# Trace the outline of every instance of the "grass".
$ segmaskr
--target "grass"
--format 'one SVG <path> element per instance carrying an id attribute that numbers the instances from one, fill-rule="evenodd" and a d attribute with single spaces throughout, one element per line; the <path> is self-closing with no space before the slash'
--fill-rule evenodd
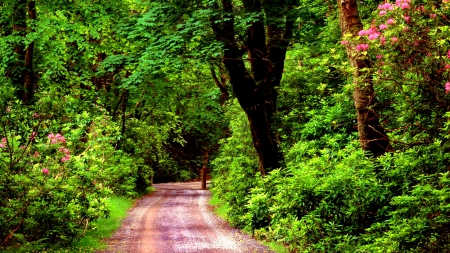
<path id="1" fill-rule="evenodd" d="M 226 203 L 222 203 L 218 197 L 217 195 L 213 194 L 211 198 L 209 203 L 214 207 L 214 212 L 220 217 L 225 220 L 227 220 L 228 208 L 228 204 Z"/>
<path id="2" fill-rule="evenodd" d="M 110 217 L 106 218 L 102 218 L 95 222 L 96 230 L 91 230 L 82 238 L 74 244 L 74 247 L 82 249 L 87 249 L 91 248 L 98 249 L 104 249 L 106 246 L 106 244 L 100 240 L 106 238 L 111 237 L 114 232 L 120 227 L 122 219 L 126 216 L 128 209 L 132 206 L 134 201 L 128 198 L 115 196 L 109 199 L 109 203 L 111 208 Z"/>
<path id="3" fill-rule="evenodd" d="M 133 206 L 134 200 L 120 196 L 113 196 L 108 199 L 110 207 L 110 216 L 107 218 L 101 218 L 92 225 L 97 229 L 92 229 L 87 232 L 80 240 L 76 242 L 72 245 L 66 248 L 53 249 L 47 252 L 65 252 L 69 253 L 88 252 L 93 252 L 100 249 L 105 249 L 107 245 L 103 240 L 103 239 L 111 237 L 116 230 L 120 227 L 122 219 L 126 216 L 128 209 Z"/>

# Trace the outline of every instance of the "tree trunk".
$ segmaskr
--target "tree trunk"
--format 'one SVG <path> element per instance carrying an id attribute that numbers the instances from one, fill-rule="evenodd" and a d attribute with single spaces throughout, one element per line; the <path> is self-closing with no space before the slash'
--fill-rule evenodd
<path id="1" fill-rule="evenodd" d="M 12 82 L 17 88 L 17 96 L 21 99 L 23 103 L 27 104 L 31 102 L 34 95 L 34 81 L 33 64 L 34 42 L 30 43 L 26 49 L 23 40 L 27 34 L 26 30 L 27 28 L 26 24 L 27 18 L 27 8 L 29 18 L 35 20 L 36 18 L 36 14 L 35 1 L 30 1 L 28 5 L 26 0 L 18 0 L 13 7 L 14 13 L 12 19 L 12 32 L 21 38 L 19 40 L 14 47 L 14 51 L 16 54 L 16 59 L 11 71 L 11 78 Z"/>
<path id="2" fill-rule="evenodd" d="M 203 159 L 203 164 L 201 172 L 201 187 L 202 189 L 206 189 L 207 167 L 209 159 L 209 154 L 208 150 L 205 150 L 204 156 Z"/>
<path id="3" fill-rule="evenodd" d="M 361 148 L 372 153 L 375 158 L 383 154 L 391 148 L 389 139 L 384 130 L 381 126 L 379 120 L 379 116 L 374 107 L 376 104 L 375 93 L 373 85 L 373 81 L 370 75 L 370 63 L 366 56 L 359 53 L 356 49 L 356 42 L 350 41 L 346 48 L 347 54 L 352 67 L 355 68 L 354 75 L 354 79 L 355 87 L 353 95 L 357 117 L 358 131 Z M 340 12 L 339 16 L 341 29 L 343 35 L 350 34 L 356 37 L 359 31 L 363 29 L 358 13 L 356 0 L 338 0 L 338 4 Z"/>
<path id="4" fill-rule="evenodd" d="M 253 19 L 247 26 L 246 39 L 238 43 L 234 23 L 234 12 L 231 0 L 222 0 L 222 6 L 215 5 L 217 11 L 223 13 L 219 15 L 214 15 L 211 22 L 216 38 L 224 44 L 223 62 L 229 73 L 230 82 L 234 92 L 249 121 L 254 146 L 258 154 L 260 171 L 263 176 L 270 170 L 282 167 L 284 159 L 278 143 L 277 135 L 272 128 L 274 114 L 276 110 L 277 96 L 276 88 L 280 85 L 283 71 L 286 52 L 292 33 L 294 17 L 286 16 L 292 8 L 290 1 L 274 1 L 244 0 L 243 4 L 246 12 L 258 14 L 259 19 Z M 244 64 L 243 53 L 247 53 L 250 64 L 249 70 Z"/>
<path id="5" fill-rule="evenodd" d="M 32 100 L 34 96 L 34 89 L 35 84 L 33 68 L 34 41 L 33 43 L 32 41 L 28 46 L 25 53 L 24 77 L 24 94 L 22 98 L 23 103 L 30 103 Z M 30 1 L 29 5 L 28 3 L 28 8 L 29 18 L 33 20 L 36 20 L 36 10 L 35 1 Z"/>

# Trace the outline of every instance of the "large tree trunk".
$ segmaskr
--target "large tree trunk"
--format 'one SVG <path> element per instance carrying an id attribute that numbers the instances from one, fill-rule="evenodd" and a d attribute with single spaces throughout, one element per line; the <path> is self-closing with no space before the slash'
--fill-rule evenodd
<path id="1" fill-rule="evenodd" d="M 33 64 L 34 42 L 30 43 L 26 48 L 23 41 L 18 41 L 14 47 L 14 51 L 16 54 L 16 60 L 12 67 L 11 74 L 10 76 L 13 84 L 17 87 L 17 94 L 23 103 L 30 103 L 34 95 L 34 76 L 32 62 Z M 30 19 L 36 19 L 36 14 L 35 1 L 30 1 L 28 5 L 26 0 L 17 0 L 13 8 L 14 12 L 12 18 L 12 32 L 23 39 L 27 34 L 27 28 L 26 24 L 27 18 L 27 8 L 28 10 L 28 15 Z"/>
<path id="2" fill-rule="evenodd" d="M 254 146 L 258 154 L 261 174 L 265 175 L 269 170 L 282 167 L 284 159 L 275 133 L 272 128 L 274 114 L 276 110 L 277 96 L 276 87 L 280 85 L 283 71 L 286 52 L 291 37 L 293 26 L 293 17 L 285 17 L 292 8 L 290 1 L 272 1 L 244 0 L 243 4 L 246 12 L 259 14 L 259 19 L 254 19 L 248 25 L 245 41 L 238 42 L 234 24 L 233 4 L 231 0 L 222 0 L 222 7 L 216 6 L 216 11 L 221 11 L 223 15 L 214 15 L 211 23 L 217 39 L 224 43 L 224 57 L 223 62 L 229 73 L 230 82 L 234 92 L 249 121 Z M 247 52 L 250 68 L 245 67 L 243 56 Z"/>
<path id="3" fill-rule="evenodd" d="M 375 94 L 372 79 L 370 75 L 370 63 L 367 57 L 356 51 L 356 43 L 350 41 L 346 48 L 348 57 L 353 68 L 355 68 L 354 75 L 354 79 L 355 87 L 353 95 L 357 117 L 358 131 L 360 144 L 363 150 L 371 152 L 375 158 L 383 154 L 391 148 L 389 139 L 384 130 L 381 126 L 379 120 L 379 116 L 374 107 L 376 104 Z M 363 29 L 358 13 L 356 0 L 337 0 L 340 12 L 339 16 L 341 29 L 343 35 L 350 34 L 356 37 L 359 31 Z"/>

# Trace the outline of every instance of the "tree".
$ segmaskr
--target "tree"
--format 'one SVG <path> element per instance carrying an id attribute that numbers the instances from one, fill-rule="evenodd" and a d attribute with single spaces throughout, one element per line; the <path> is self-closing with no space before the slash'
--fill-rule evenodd
<path id="1" fill-rule="evenodd" d="M 358 131 L 360 144 L 363 150 L 371 152 L 374 157 L 378 157 L 390 149 L 390 141 L 384 130 L 380 124 L 378 112 L 373 108 L 377 102 L 375 97 L 375 93 L 373 85 L 373 81 L 370 75 L 370 63 L 368 58 L 364 54 L 360 53 L 365 48 L 361 48 L 361 44 L 356 45 L 356 43 L 351 41 L 345 41 L 344 44 L 347 43 L 346 49 L 349 61 L 354 69 L 353 80 L 355 86 L 353 96 L 357 117 Z M 339 17 L 342 33 L 344 37 L 348 34 L 352 36 L 358 36 L 358 32 L 363 29 L 361 21 L 358 14 L 357 4 L 356 0 L 338 0 L 338 4 L 340 12 Z"/>
<path id="2" fill-rule="evenodd" d="M 216 39 L 223 43 L 223 62 L 229 73 L 230 81 L 234 92 L 249 121 L 253 140 L 253 144 L 258 154 L 261 174 L 265 175 L 269 170 L 281 167 L 284 159 L 278 143 L 277 135 L 272 127 L 277 104 L 277 89 L 282 78 L 287 48 L 291 40 L 294 23 L 294 18 L 291 12 L 294 8 L 295 1 L 251 1 L 245 0 L 235 4 L 230 0 L 223 0 L 220 5 L 216 2 L 212 3 L 215 12 L 210 20 Z M 244 14 L 238 19 L 246 18 L 244 22 L 245 31 L 239 31 L 236 26 L 238 14 L 242 8 Z M 240 39 L 243 34 L 244 38 Z"/>

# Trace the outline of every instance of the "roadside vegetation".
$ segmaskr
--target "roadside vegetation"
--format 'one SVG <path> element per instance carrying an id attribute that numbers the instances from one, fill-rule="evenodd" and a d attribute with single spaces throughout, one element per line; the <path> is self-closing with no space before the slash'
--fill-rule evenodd
<path id="1" fill-rule="evenodd" d="M 109 236 L 133 200 L 152 191 L 151 183 L 190 180 L 211 174 L 213 199 L 217 212 L 235 226 L 270 244 L 281 246 L 289 252 L 450 252 L 450 40 L 450 4 L 449 0 L 343 1 L 273 0 L 269 1 L 199 0 L 192 1 L 92 0 L 65 1 L 2 0 L 0 4 L 0 206 L 0 251 L 42 252 L 87 250 L 102 247 L 100 236 Z"/>

